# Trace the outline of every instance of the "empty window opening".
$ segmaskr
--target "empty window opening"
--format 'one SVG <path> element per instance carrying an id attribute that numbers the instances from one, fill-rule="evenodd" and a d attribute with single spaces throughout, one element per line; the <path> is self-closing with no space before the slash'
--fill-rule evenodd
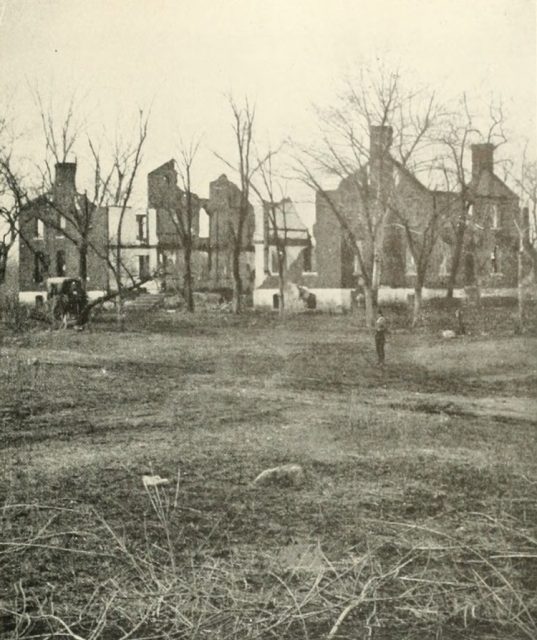
<path id="1" fill-rule="evenodd" d="M 136 215 L 137 229 L 137 240 L 143 242 L 147 241 L 147 215 Z"/>
<path id="2" fill-rule="evenodd" d="M 36 252 L 34 255 L 34 283 L 42 283 L 44 279 L 44 275 L 46 270 L 46 260 L 45 255 L 41 252 Z"/>
<path id="3" fill-rule="evenodd" d="M 36 232 L 36 237 L 39 238 L 44 238 L 44 223 L 41 219 L 37 219 Z"/>
<path id="4" fill-rule="evenodd" d="M 66 270 L 65 250 L 58 250 L 56 254 L 56 275 L 59 277 L 65 276 Z"/>
<path id="5" fill-rule="evenodd" d="M 56 225 L 56 232 L 57 236 L 62 237 L 63 237 L 65 229 L 66 229 L 66 220 L 65 216 L 58 212 L 57 216 Z"/>
<path id="6" fill-rule="evenodd" d="M 140 279 L 144 279 L 149 278 L 150 274 L 150 255 L 139 255 L 138 258 L 138 263 L 139 275 Z"/>
<path id="7" fill-rule="evenodd" d="M 500 225 L 499 212 L 498 206 L 497 204 L 493 204 L 492 206 L 491 204 L 491 220 L 492 228 L 494 229 L 498 229 Z"/>
<path id="8" fill-rule="evenodd" d="M 467 285 L 474 284 L 475 282 L 475 274 L 474 257 L 472 253 L 467 253 L 465 256 L 465 281 Z"/>
<path id="9" fill-rule="evenodd" d="M 312 248 L 311 244 L 304 249 L 303 256 L 303 271 L 306 272 L 312 272 Z"/>
<path id="10" fill-rule="evenodd" d="M 283 258 L 283 250 L 280 250 L 276 247 L 270 247 L 270 270 L 272 274 L 278 274 L 280 269 L 280 258 Z"/>
<path id="11" fill-rule="evenodd" d="M 407 275 L 412 275 L 410 276 L 416 275 L 417 271 L 416 269 L 416 265 L 414 257 L 411 251 L 407 249 L 406 258 L 406 271 Z"/>
<path id="12" fill-rule="evenodd" d="M 354 250 L 354 258 L 353 271 L 353 275 L 358 276 L 362 276 L 362 268 L 361 270 L 359 255 L 363 257 L 363 244 L 360 240 L 358 243 L 358 248 Z"/>
<path id="13" fill-rule="evenodd" d="M 442 257 L 442 259 L 439 268 L 439 276 L 441 277 L 445 277 L 449 275 L 449 271 L 448 266 L 449 262 L 449 258 L 447 253 L 445 253 Z"/>
<path id="14" fill-rule="evenodd" d="M 279 309 L 280 305 L 280 297 L 277 293 L 273 295 L 273 309 Z"/>
<path id="15" fill-rule="evenodd" d="M 210 218 L 208 214 L 204 208 L 200 208 L 199 215 L 199 238 L 208 238 L 210 229 Z"/>
<path id="16" fill-rule="evenodd" d="M 497 245 L 495 245 L 491 254 L 491 268 L 492 274 L 499 274 L 500 272 L 500 254 L 499 249 Z"/>

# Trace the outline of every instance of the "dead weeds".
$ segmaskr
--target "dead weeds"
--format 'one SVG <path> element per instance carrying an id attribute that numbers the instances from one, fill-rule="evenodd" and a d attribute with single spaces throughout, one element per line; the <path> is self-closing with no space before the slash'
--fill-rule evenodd
<path id="1" fill-rule="evenodd" d="M 459 346 L 452 353 L 432 337 L 393 333 L 390 344 L 392 362 L 382 371 L 372 364 L 371 336 L 352 327 L 352 319 L 314 315 L 288 321 L 256 315 L 242 319 L 210 317 L 204 334 L 201 317 L 191 318 L 173 317 L 160 333 L 146 327 L 131 333 L 37 334 L 3 352 L 0 419 L 3 446 L 0 491 L 0 629 L 5 638 L 68 638 L 82 640 L 213 638 L 305 638 L 531 638 L 537 637 L 537 481 L 534 428 L 528 421 L 501 422 L 493 412 L 485 416 L 423 410 L 404 401 L 413 391 L 434 392 L 436 407 L 450 407 L 455 390 L 464 398 L 485 397 L 504 382 L 485 377 L 503 372 L 533 376 L 528 346 L 505 342 L 481 361 L 481 369 L 461 364 Z M 293 461 L 303 465 L 307 481 L 301 489 L 254 488 L 251 480 L 265 468 Z M 171 480 L 167 486 L 146 489 L 140 477 L 153 472 Z M 488 338 L 468 341 L 464 348 L 478 359 Z M 517 389 L 521 402 L 526 389 Z"/>

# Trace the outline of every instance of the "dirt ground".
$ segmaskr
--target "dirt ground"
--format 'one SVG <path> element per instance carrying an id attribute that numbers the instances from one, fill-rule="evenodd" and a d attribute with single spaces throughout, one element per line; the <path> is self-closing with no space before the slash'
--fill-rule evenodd
<path id="1" fill-rule="evenodd" d="M 11 638 L 273 638 L 537 638 L 537 337 L 490 334 L 443 340 L 437 331 L 394 329 L 388 338 L 386 367 L 376 366 L 372 336 L 353 317 L 307 314 L 285 317 L 251 313 L 241 318 L 206 311 L 195 317 L 158 311 L 129 319 L 127 332 L 119 333 L 104 319 L 87 331 L 36 331 L 4 339 L 0 357 L 1 482 L 0 487 L 0 631 Z M 254 487 L 251 481 L 265 468 L 292 462 L 304 467 L 305 483 L 297 487 Z M 142 475 L 155 473 L 170 481 L 158 489 L 143 489 Z"/>

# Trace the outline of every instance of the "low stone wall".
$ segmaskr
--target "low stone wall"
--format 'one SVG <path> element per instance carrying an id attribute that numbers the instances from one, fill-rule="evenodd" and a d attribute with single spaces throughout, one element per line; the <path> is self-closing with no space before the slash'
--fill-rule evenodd
<path id="1" fill-rule="evenodd" d="M 352 309 L 354 290 L 348 289 L 308 288 L 307 292 L 315 296 L 316 302 L 315 308 L 319 310 L 334 311 L 346 311 Z M 411 301 L 414 294 L 414 289 L 409 287 L 384 287 L 379 288 L 379 304 L 404 303 Z M 253 302 L 255 308 L 275 309 L 274 297 L 279 295 L 278 289 L 255 289 L 253 295 Z M 305 302 L 299 297 L 297 285 L 286 285 L 286 309 L 299 311 L 306 308 Z M 516 288 L 496 288 L 494 289 L 483 289 L 480 294 L 485 298 L 506 298 L 511 297 L 516 298 L 517 294 Z M 422 293 L 424 301 L 446 297 L 446 288 L 424 288 Z M 463 288 L 454 289 L 454 298 L 461 299 L 467 299 L 469 293 Z"/>
<path id="2" fill-rule="evenodd" d="M 414 296 L 414 289 L 402 287 L 401 288 L 381 287 L 379 290 L 379 303 L 383 304 L 390 303 L 404 303 L 408 301 L 410 297 Z M 425 288 L 422 291 L 422 299 L 427 300 L 445 297 L 446 293 L 446 288 L 439 289 Z M 466 294 L 464 289 L 454 289 L 454 298 L 465 298 Z"/>
<path id="3" fill-rule="evenodd" d="M 306 293 L 315 295 L 315 309 L 330 311 L 339 311 L 350 310 L 352 303 L 352 296 L 353 290 L 349 289 L 308 288 Z M 277 308 L 274 304 L 274 297 L 279 295 L 279 289 L 254 289 L 253 298 L 254 307 L 259 308 Z M 288 310 L 303 310 L 307 308 L 305 300 L 301 299 L 298 294 L 298 287 L 291 287 L 287 286 L 285 291 L 286 299 L 285 303 Z"/>
<path id="4" fill-rule="evenodd" d="M 36 297 L 41 296 L 45 301 L 47 296 L 47 291 L 37 290 L 35 291 L 27 291 L 19 292 L 18 298 L 20 303 L 23 304 L 33 306 L 36 304 Z M 94 300 L 100 297 L 105 295 L 106 292 L 103 290 L 91 290 L 87 292 L 88 300 Z"/>

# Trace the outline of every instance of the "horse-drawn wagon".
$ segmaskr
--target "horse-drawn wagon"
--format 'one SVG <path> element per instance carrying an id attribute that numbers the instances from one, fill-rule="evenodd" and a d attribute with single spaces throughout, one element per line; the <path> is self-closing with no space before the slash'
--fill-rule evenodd
<path id="1" fill-rule="evenodd" d="M 79 317 L 83 309 L 87 303 L 87 296 L 82 286 L 82 282 L 79 278 L 57 277 L 47 278 L 46 284 L 47 296 L 46 301 L 47 309 L 51 316 L 53 323 L 60 323 L 60 326 L 66 327 L 70 324 L 76 324 Z"/>

